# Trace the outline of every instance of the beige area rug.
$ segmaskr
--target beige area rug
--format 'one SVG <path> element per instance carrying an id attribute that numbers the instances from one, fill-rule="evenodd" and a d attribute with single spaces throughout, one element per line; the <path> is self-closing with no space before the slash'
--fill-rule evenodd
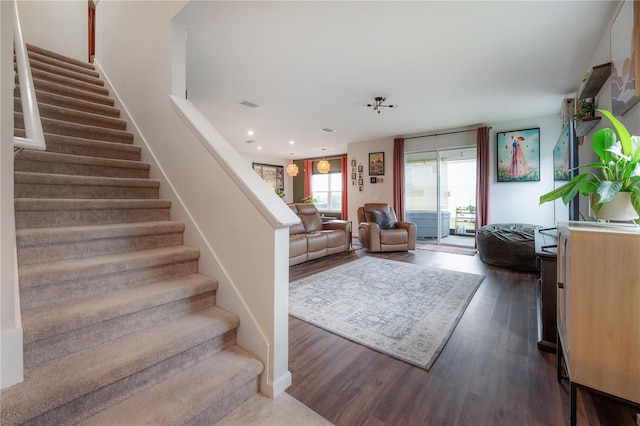
<path id="1" fill-rule="evenodd" d="M 442 350 L 485 276 L 433 268 L 372 257 L 365 257 L 290 283 L 290 315 L 363 345 L 428 370 Z"/>

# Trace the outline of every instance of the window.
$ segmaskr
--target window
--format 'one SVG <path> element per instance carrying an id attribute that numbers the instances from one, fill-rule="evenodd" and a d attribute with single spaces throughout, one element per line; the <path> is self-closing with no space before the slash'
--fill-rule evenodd
<path id="1" fill-rule="evenodd" d="M 312 174 L 311 188 L 312 196 L 317 200 L 316 205 L 319 211 L 338 212 L 342 210 L 342 172 L 332 172 L 334 173 L 320 174 Z"/>

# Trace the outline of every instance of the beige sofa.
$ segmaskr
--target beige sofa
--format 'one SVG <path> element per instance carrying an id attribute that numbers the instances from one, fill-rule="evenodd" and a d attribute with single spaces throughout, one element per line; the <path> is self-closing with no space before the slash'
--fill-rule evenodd
<path id="1" fill-rule="evenodd" d="M 301 223 L 290 226 L 289 257 L 289 265 L 293 266 L 301 263 L 348 250 L 350 245 L 351 233 L 351 223 L 343 220 L 332 220 L 324 223 L 315 205 L 303 203 L 295 203 L 288 206 L 300 217 Z"/>

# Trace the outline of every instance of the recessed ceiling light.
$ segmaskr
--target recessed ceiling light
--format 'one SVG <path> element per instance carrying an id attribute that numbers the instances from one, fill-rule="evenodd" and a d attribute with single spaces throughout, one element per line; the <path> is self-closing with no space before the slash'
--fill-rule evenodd
<path id="1" fill-rule="evenodd" d="M 250 136 L 253 136 L 254 135 L 254 131 L 250 130 L 246 133 Z"/>
<path id="2" fill-rule="evenodd" d="M 241 105 L 251 108 L 257 108 L 261 105 L 250 101 L 244 100 L 239 102 L 237 102 Z"/>
<path id="3" fill-rule="evenodd" d="M 260 146 L 257 147 L 258 150 L 262 150 L 262 147 Z"/>
<path id="4" fill-rule="evenodd" d="M 334 129 L 328 128 L 324 128 L 320 130 L 327 133 L 333 133 L 337 131 Z"/>
<path id="5" fill-rule="evenodd" d="M 290 140 L 289 143 L 291 145 L 293 145 L 295 142 L 292 140 Z"/>

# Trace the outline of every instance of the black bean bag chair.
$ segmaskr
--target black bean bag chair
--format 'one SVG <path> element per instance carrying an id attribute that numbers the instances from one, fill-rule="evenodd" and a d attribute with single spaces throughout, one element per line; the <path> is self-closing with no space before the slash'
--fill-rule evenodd
<path id="1" fill-rule="evenodd" d="M 486 225 L 480 228 L 477 235 L 477 245 L 480 258 L 483 262 L 495 266 L 518 270 L 529 271 L 536 271 L 535 238 L 535 231 L 541 227 L 533 224 L 510 223 L 508 224 L 494 224 Z"/>

